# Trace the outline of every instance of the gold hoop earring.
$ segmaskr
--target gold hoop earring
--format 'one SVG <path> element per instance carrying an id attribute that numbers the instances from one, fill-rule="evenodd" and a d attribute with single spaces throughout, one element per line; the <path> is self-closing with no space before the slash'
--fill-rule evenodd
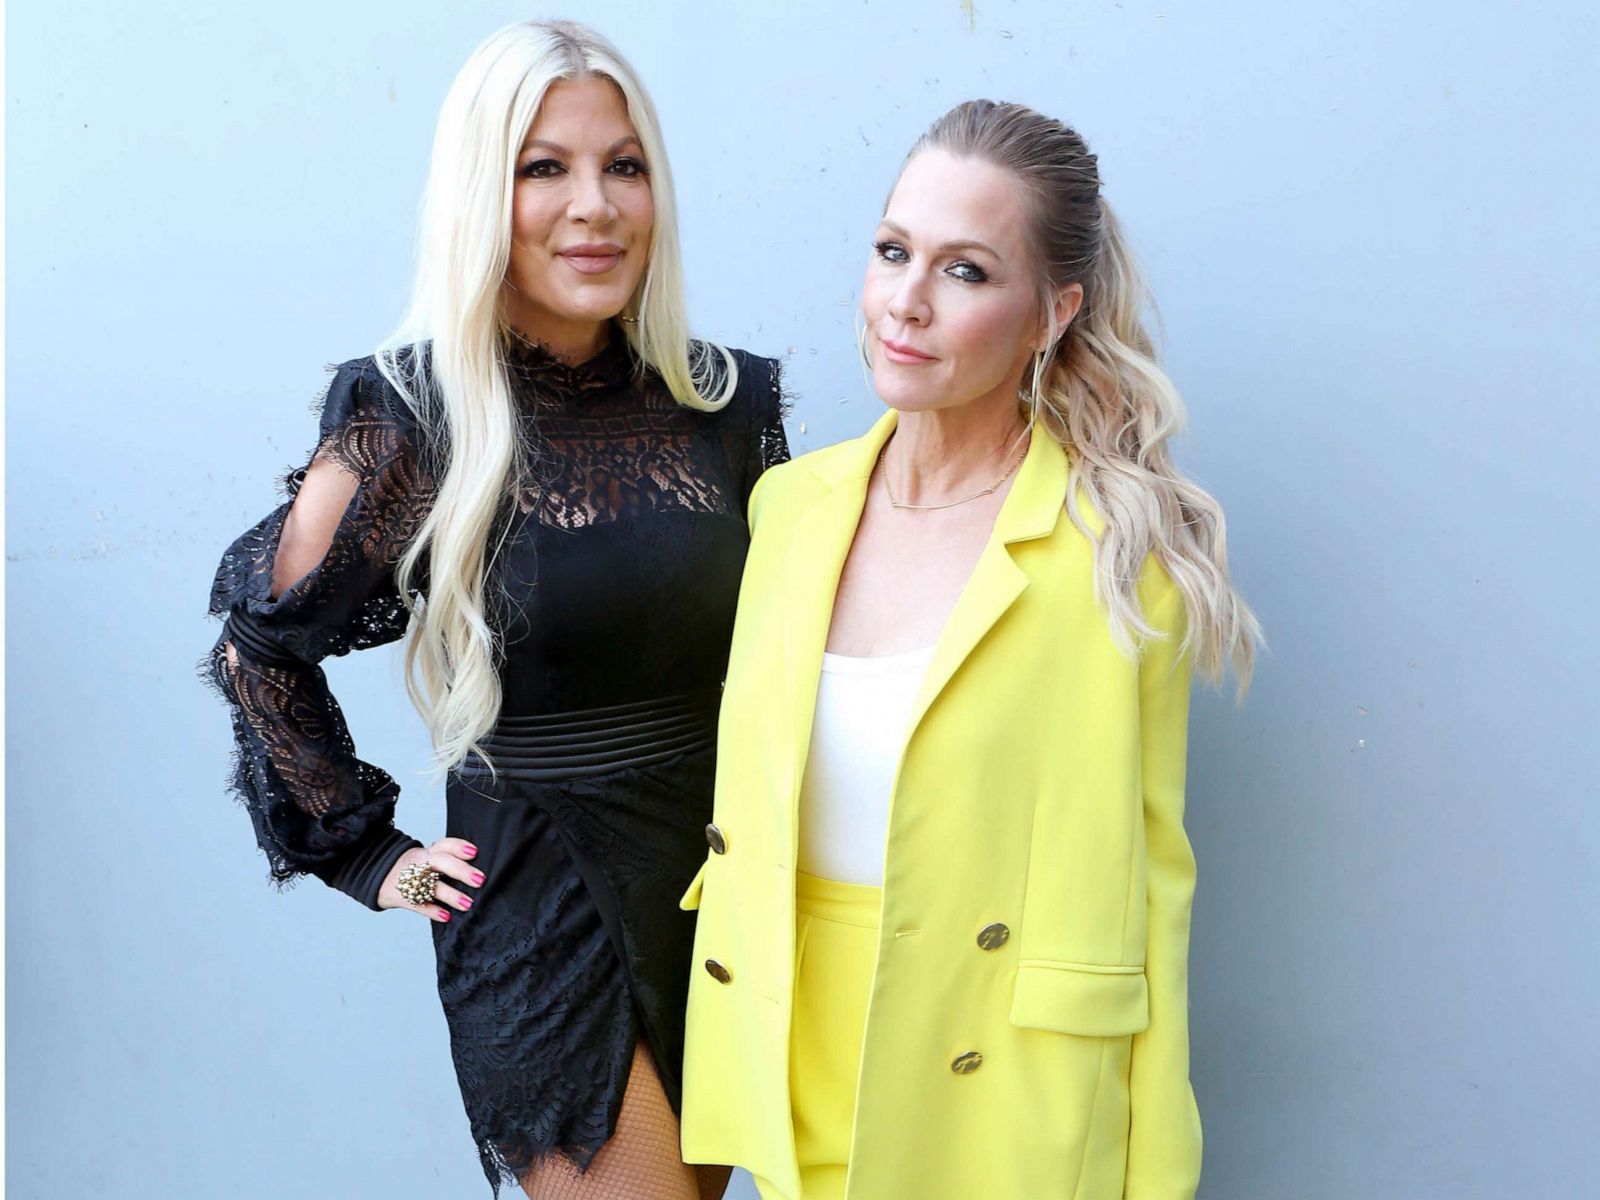
<path id="1" fill-rule="evenodd" d="M 1043 402 L 1042 380 L 1048 354 L 1045 350 L 1035 351 L 1029 391 L 1027 397 L 1030 409 L 1030 421 L 1037 423 Z"/>
<path id="2" fill-rule="evenodd" d="M 856 322 L 856 326 L 858 351 L 864 367 L 868 372 L 872 372 L 874 368 L 867 352 L 865 343 L 866 333 L 865 323 L 861 322 L 858 315 Z"/>

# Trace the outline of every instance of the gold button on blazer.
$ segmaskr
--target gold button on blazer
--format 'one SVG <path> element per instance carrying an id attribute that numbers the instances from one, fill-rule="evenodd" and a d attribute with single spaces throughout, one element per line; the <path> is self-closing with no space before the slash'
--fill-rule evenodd
<path id="1" fill-rule="evenodd" d="M 1189 676 L 1182 597 L 1152 557 L 1138 582 L 1146 618 L 1161 634 L 1133 657 L 1116 647 L 1094 589 L 1092 543 L 1066 514 L 1068 458 L 1038 427 L 991 536 L 941 635 L 918 697 L 892 794 L 878 948 L 865 1028 L 848 1186 L 850 1200 L 1188 1200 L 1198 1185 L 1202 1135 L 1188 1075 L 1187 949 L 1195 864 L 1182 825 Z M 864 436 L 778 466 L 762 478 L 751 500 L 752 535 L 721 712 L 715 810 L 726 852 L 710 855 L 681 902 L 699 912 L 695 959 L 724 965 L 730 982 L 696 970 L 690 985 L 682 1126 L 685 1159 L 743 1166 L 794 1197 L 799 1183 L 789 1112 L 788 1063 L 793 986 L 798 797 L 837 582 L 856 529 L 874 460 L 897 420 L 891 411 Z M 1101 525 L 1080 495 L 1079 510 L 1092 531 Z"/>

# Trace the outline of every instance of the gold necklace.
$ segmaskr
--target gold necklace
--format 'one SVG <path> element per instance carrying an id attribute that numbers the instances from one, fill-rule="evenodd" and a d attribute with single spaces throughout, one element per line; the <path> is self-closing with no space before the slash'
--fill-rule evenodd
<path id="1" fill-rule="evenodd" d="M 890 439 L 886 440 L 877 457 L 877 466 L 881 472 L 886 494 L 892 507 L 903 510 L 931 511 L 955 507 L 992 494 L 1001 486 L 1020 465 L 1026 455 L 1028 447 L 1026 441 L 1022 450 L 996 482 L 984 489 L 964 498 L 939 504 L 918 504 L 900 503 L 895 499 L 884 462 Z"/>

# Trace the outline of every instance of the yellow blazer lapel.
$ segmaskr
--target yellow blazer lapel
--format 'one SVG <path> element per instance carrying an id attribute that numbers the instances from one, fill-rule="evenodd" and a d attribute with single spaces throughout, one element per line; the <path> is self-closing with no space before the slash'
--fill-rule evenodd
<path id="1" fill-rule="evenodd" d="M 797 798 L 808 750 L 820 672 L 840 576 L 864 506 L 868 482 L 878 454 L 896 424 L 897 414 L 890 410 L 863 436 L 843 445 L 812 470 L 822 492 L 792 528 L 785 569 L 783 608 L 783 654 L 794 759 L 793 793 Z"/>
<path id="2" fill-rule="evenodd" d="M 1049 536 L 1065 513 L 1068 466 L 1065 451 L 1044 428 L 1035 423 L 1028 451 L 996 520 L 993 531 L 938 640 L 934 654 L 915 701 L 907 739 L 913 736 L 923 717 L 973 650 L 1028 586 L 1029 576 L 1013 559 L 1009 547 L 1015 543 Z"/>

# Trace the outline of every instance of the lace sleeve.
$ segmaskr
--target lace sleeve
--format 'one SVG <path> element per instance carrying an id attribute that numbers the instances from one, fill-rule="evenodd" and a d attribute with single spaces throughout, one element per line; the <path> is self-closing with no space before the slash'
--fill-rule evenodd
<path id="1" fill-rule="evenodd" d="M 751 421 L 747 443 L 742 485 L 742 509 L 747 512 L 751 494 L 760 475 L 769 468 L 789 460 L 790 455 L 784 424 L 792 403 L 784 388 L 781 364 L 778 360 L 751 356 L 742 365 L 742 372 L 750 372 L 752 403 L 748 406 Z"/>
<path id="2" fill-rule="evenodd" d="M 309 872 L 376 909 L 378 888 L 396 858 L 418 842 L 394 829 L 393 816 L 398 787 L 387 773 L 357 758 L 345 721 L 318 664 L 323 658 L 394 641 L 406 632 L 410 609 L 394 583 L 394 565 L 425 515 L 432 495 L 399 405 L 368 358 L 338 368 L 324 403 L 320 442 L 310 465 L 287 478 L 287 502 L 237 539 L 222 556 L 211 594 L 210 612 L 226 620 L 221 636 L 203 666 L 205 676 L 230 707 L 236 746 L 232 788 L 249 811 L 273 880 L 281 885 Z M 275 592 L 274 568 L 286 526 L 309 469 L 325 462 L 340 469 L 354 488 L 318 562 L 299 578 Z"/>

